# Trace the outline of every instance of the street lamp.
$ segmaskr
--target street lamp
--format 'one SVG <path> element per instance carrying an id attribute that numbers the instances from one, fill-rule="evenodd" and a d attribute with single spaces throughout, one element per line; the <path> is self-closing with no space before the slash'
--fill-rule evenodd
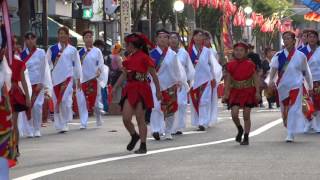
<path id="1" fill-rule="evenodd" d="M 244 8 L 244 12 L 248 15 L 252 13 L 253 10 L 252 9 L 250 6 L 248 6 Z"/>
<path id="2" fill-rule="evenodd" d="M 248 6 L 244 8 L 244 13 L 245 11 L 246 17 L 247 17 L 245 22 L 247 29 L 247 33 L 248 43 L 250 43 L 251 39 L 250 35 L 251 33 L 251 27 L 253 23 L 253 21 L 250 17 L 250 16 L 253 11 L 252 7 Z"/>
<path id="3" fill-rule="evenodd" d="M 253 19 L 249 18 L 247 18 L 245 22 L 247 27 L 248 42 L 249 43 L 251 43 L 251 27 L 253 23 Z"/>
<path id="4" fill-rule="evenodd" d="M 179 32 L 178 19 L 178 13 L 182 13 L 184 9 L 184 2 L 181 0 L 176 0 L 173 5 L 175 14 L 175 21 L 176 27 L 176 31 Z"/>
<path id="5" fill-rule="evenodd" d="M 184 9 L 184 2 L 181 0 L 176 0 L 174 3 L 174 10 L 177 12 L 181 13 Z"/>

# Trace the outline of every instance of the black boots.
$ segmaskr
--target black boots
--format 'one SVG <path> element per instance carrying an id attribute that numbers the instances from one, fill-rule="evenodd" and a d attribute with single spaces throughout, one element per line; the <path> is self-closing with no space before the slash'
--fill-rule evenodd
<path id="1" fill-rule="evenodd" d="M 132 135 L 131 136 L 131 140 L 127 146 L 127 150 L 130 151 L 132 151 L 134 148 L 136 144 L 139 140 L 140 138 L 138 134 L 136 133 Z"/>
<path id="2" fill-rule="evenodd" d="M 249 134 L 247 133 L 244 134 L 244 138 L 243 141 L 239 144 L 242 145 L 249 145 Z"/>
<path id="3" fill-rule="evenodd" d="M 133 153 L 138 154 L 146 154 L 147 152 L 147 150 L 146 143 L 142 143 L 141 141 L 140 148 Z"/>
<path id="4" fill-rule="evenodd" d="M 243 131 L 244 131 L 241 125 L 237 127 L 238 129 L 238 133 L 235 139 L 236 141 L 240 143 L 242 139 Z"/>

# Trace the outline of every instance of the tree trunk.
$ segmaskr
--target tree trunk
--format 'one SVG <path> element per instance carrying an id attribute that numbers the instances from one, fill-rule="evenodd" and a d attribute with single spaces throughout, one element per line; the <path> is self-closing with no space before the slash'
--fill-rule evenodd
<path id="1" fill-rule="evenodd" d="M 140 5 L 139 9 L 137 9 L 138 5 L 138 1 L 136 0 L 135 0 L 132 2 L 134 3 L 133 6 L 133 11 L 132 15 L 133 23 L 133 32 L 138 31 L 138 28 L 139 22 L 142 16 L 148 1 L 149 0 L 142 0 L 142 1 Z"/>
<path id="2" fill-rule="evenodd" d="M 29 22 L 30 16 L 30 0 L 19 0 L 19 12 L 18 12 L 20 19 L 20 39 L 22 39 L 22 38 L 26 32 L 30 30 L 30 20 Z"/>

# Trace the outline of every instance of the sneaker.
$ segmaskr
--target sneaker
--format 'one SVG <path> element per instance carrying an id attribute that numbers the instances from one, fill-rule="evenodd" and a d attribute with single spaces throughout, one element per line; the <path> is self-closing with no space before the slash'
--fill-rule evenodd
<path id="1" fill-rule="evenodd" d="M 288 133 L 286 140 L 287 143 L 290 143 L 294 142 L 294 135 L 292 133 Z"/>
<path id="2" fill-rule="evenodd" d="M 173 138 L 171 134 L 170 133 L 166 133 L 168 134 L 165 134 L 164 139 L 169 140 L 173 140 Z"/>
<path id="3" fill-rule="evenodd" d="M 29 133 L 27 136 L 27 138 L 33 138 L 34 136 L 34 134 L 33 133 Z"/>
<path id="4" fill-rule="evenodd" d="M 64 127 L 63 127 L 59 133 L 63 134 L 64 133 L 68 132 L 69 128 L 66 126 Z"/>
<path id="5" fill-rule="evenodd" d="M 41 134 L 39 130 L 37 131 L 35 131 L 34 136 L 35 137 L 41 137 Z"/>
<path id="6" fill-rule="evenodd" d="M 151 135 L 153 135 L 154 139 L 158 141 L 159 139 L 160 141 L 160 134 L 157 132 L 155 132 Z"/>
<path id="7" fill-rule="evenodd" d="M 182 131 L 178 131 L 173 135 L 183 135 L 183 132 Z"/>
<path id="8" fill-rule="evenodd" d="M 102 121 L 97 121 L 96 124 L 97 127 L 101 127 L 102 125 Z"/>
<path id="9" fill-rule="evenodd" d="M 201 125 L 197 128 L 199 128 L 198 131 L 205 131 L 205 127 Z"/>
<path id="10" fill-rule="evenodd" d="M 312 127 L 311 123 L 307 123 L 304 129 L 304 133 L 307 134 L 308 133 L 312 133 L 312 129 L 311 125 Z"/>
<path id="11" fill-rule="evenodd" d="M 87 128 L 86 126 L 82 125 L 80 126 L 80 130 L 83 130 Z"/>

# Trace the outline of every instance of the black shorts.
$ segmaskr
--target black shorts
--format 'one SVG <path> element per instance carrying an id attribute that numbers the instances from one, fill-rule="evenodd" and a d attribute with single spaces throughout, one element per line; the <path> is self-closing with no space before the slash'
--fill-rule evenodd
<path id="1" fill-rule="evenodd" d="M 29 110 L 27 109 L 29 108 L 25 105 L 21 104 L 13 104 L 13 111 L 16 112 L 21 112 Z"/>
<path id="2" fill-rule="evenodd" d="M 234 106 L 238 106 L 239 108 L 244 108 L 245 107 L 249 108 L 253 108 L 257 106 L 254 104 L 246 104 L 242 107 L 239 105 L 241 104 L 228 104 L 228 109 L 230 109 Z"/>

